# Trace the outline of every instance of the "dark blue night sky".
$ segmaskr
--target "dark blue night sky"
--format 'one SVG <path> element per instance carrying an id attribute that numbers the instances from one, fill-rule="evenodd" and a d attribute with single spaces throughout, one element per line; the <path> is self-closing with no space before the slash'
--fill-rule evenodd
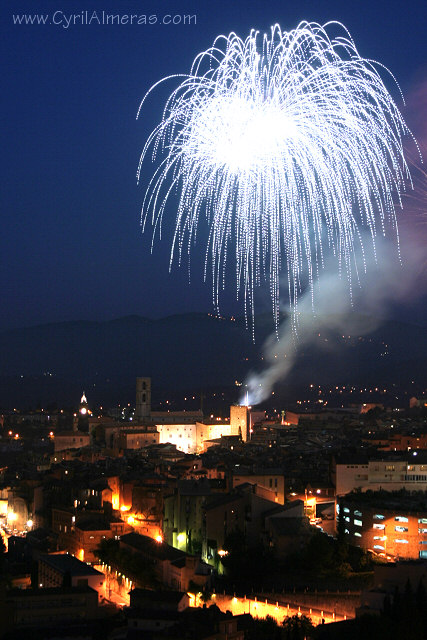
<path id="1" fill-rule="evenodd" d="M 140 100 L 152 83 L 169 74 L 187 72 L 196 53 L 209 47 L 216 35 L 233 31 L 244 37 L 252 27 L 264 30 L 277 21 L 285 29 L 294 28 L 301 19 L 320 22 L 340 20 L 349 28 L 361 55 L 383 62 L 395 75 L 407 96 L 422 79 L 427 69 L 427 3 L 423 0 L 299 0 L 295 2 L 268 0 L 188 1 L 138 0 L 34 1 L 6 0 L 2 7 L 1 37 L 3 126 L 1 189 L 2 231 L 0 253 L 1 329 L 54 321 L 82 319 L 102 320 L 129 314 L 138 314 L 155 317 L 188 311 L 212 311 L 211 283 L 203 284 L 203 245 L 195 253 L 190 286 L 186 268 L 169 270 L 170 233 L 173 226 L 173 210 L 162 241 L 150 254 L 151 233 L 141 234 L 139 219 L 143 190 L 136 185 L 137 162 L 145 139 L 158 120 L 165 97 L 173 85 L 154 93 L 137 122 L 135 118 Z M 122 14 L 197 15 L 197 25 L 73 25 L 14 26 L 12 14 L 62 12 L 67 15 L 96 10 Z M 242 304 L 234 302 L 233 281 L 224 296 L 224 313 L 242 313 Z M 269 295 L 260 291 L 258 309 L 270 308 Z"/>

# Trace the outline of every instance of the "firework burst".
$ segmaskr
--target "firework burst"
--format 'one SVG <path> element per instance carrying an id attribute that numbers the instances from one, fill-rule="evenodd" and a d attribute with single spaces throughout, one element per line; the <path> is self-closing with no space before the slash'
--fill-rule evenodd
<path id="1" fill-rule="evenodd" d="M 320 24 L 303 22 L 295 29 L 286 33 L 276 24 L 267 35 L 253 30 L 244 41 L 234 33 L 218 37 L 211 48 L 197 56 L 188 75 L 166 77 L 180 79 L 165 105 L 162 120 L 146 139 L 137 174 L 140 180 L 142 163 L 149 153 L 158 165 L 149 182 L 142 205 L 142 224 L 151 219 L 155 231 L 159 227 L 172 194 L 178 193 L 175 230 L 170 261 L 190 254 L 202 216 L 207 220 L 209 231 L 205 262 L 205 277 L 211 268 L 214 306 L 219 306 L 219 293 L 224 286 L 228 253 L 235 253 L 236 294 L 242 291 L 246 310 L 254 314 L 254 287 L 268 282 L 276 325 L 279 314 L 281 269 L 287 273 L 289 302 L 294 310 L 303 281 L 311 286 L 323 265 L 325 252 L 336 255 L 337 270 L 348 277 L 351 292 L 352 273 L 356 272 L 354 245 L 361 245 L 360 228 L 368 227 L 374 246 L 376 233 L 384 233 L 387 221 L 395 228 L 395 210 L 409 174 L 403 151 L 403 137 L 410 133 L 379 72 L 393 78 L 383 66 L 361 57 L 348 31 L 339 23 Z M 341 34 L 333 39 L 327 34 L 334 29 Z M 158 83 L 144 97 L 138 115 L 145 100 Z"/>

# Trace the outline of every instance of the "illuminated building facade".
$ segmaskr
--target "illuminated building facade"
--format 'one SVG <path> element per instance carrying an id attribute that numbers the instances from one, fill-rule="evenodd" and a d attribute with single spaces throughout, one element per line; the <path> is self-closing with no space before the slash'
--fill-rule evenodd
<path id="1" fill-rule="evenodd" d="M 201 410 L 193 411 L 151 411 L 151 377 L 139 377 L 136 381 L 136 407 L 132 426 L 128 425 L 125 430 L 119 427 L 111 427 L 105 434 L 107 445 L 115 441 L 123 449 L 134 449 L 155 444 L 162 444 L 171 443 L 180 451 L 187 453 L 202 453 L 205 449 L 205 442 L 221 438 L 223 436 L 239 436 L 246 442 L 248 435 L 248 406 L 230 406 L 230 422 L 206 424 L 203 421 L 203 414 Z"/>
<path id="2" fill-rule="evenodd" d="M 185 453 L 195 453 L 197 449 L 196 443 L 197 441 L 196 428 L 196 424 L 162 424 L 156 426 L 159 434 L 159 443 L 161 444 L 170 443 L 176 446 L 177 449 Z"/>
<path id="3" fill-rule="evenodd" d="M 242 423 L 246 424 L 247 418 L 247 407 L 232 407 L 230 409 L 230 423 L 221 423 L 206 424 L 202 422 L 197 422 L 190 424 L 157 424 L 157 429 L 159 433 L 159 444 L 169 443 L 174 444 L 178 450 L 188 453 L 200 453 L 204 451 L 206 442 L 214 439 L 218 439 L 224 436 L 239 436 L 246 432 L 246 428 L 242 428 Z M 234 412 L 233 409 L 243 409 L 243 412 Z"/>
<path id="4" fill-rule="evenodd" d="M 410 451 L 400 454 L 391 453 L 378 456 L 369 460 L 365 459 L 349 459 L 336 462 L 334 471 L 336 491 L 337 496 L 344 495 L 358 489 L 363 492 L 368 490 L 377 491 L 381 489 L 392 491 L 403 489 L 410 491 L 427 491 L 427 451 Z"/>
<path id="5" fill-rule="evenodd" d="M 341 525 L 348 543 L 354 545 L 371 550 L 378 554 L 393 558 L 412 559 L 427 559 L 427 503 L 419 499 L 419 494 L 403 496 L 398 493 L 390 493 L 388 497 L 384 492 L 377 492 L 366 496 L 358 493 L 351 494 L 340 499 L 337 509 L 337 519 L 341 519 Z"/>
<path id="6" fill-rule="evenodd" d="M 205 479 L 200 481 L 190 480 L 184 480 L 178 481 L 177 487 L 173 494 L 165 497 L 164 502 L 164 512 L 163 529 L 166 542 L 177 549 L 192 553 L 201 552 L 203 533 L 203 514 L 205 502 L 211 494 L 211 486 L 209 481 Z"/>

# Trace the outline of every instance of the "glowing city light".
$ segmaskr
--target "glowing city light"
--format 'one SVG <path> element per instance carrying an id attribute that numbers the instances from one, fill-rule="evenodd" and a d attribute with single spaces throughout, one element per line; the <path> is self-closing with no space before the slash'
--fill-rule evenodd
<path id="1" fill-rule="evenodd" d="M 163 542 L 163 539 L 161 535 L 157 535 L 155 538 L 156 542 L 161 543 Z"/>
<path id="2" fill-rule="evenodd" d="M 254 315 L 254 287 L 266 281 L 269 285 L 274 317 L 278 322 L 282 262 L 286 266 L 289 300 L 294 310 L 303 282 L 313 283 L 324 264 L 326 252 L 334 254 L 339 271 L 347 275 L 351 292 L 356 246 L 362 244 L 360 229 L 366 227 L 370 233 L 375 252 L 375 234 L 384 233 L 387 220 L 395 228 L 395 208 L 409 174 L 403 151 L 403 136 L 410 133 L 378 70 L 394 81 L 393 76 L 380 64 L 361 57 L 348 31 L 339 23 L 320 24 L 303 22 L 287 33 L 276 24 L 267 35 L 252 30 L 245 41 L 234 33 L 218 37 L 211 48 L 196 56 L 189 74 L 166 77 L 149 90 L 140 105 L 161 81 L 182 78 L 165 103 L 162 120 L 149 135 L 141 155 L 137 176 L 141 181 L 144 160 L 149 154 L 158 164 L 147 186 L 142 207 L 142 227 L 148 219 L 160 234 L 168 200 L 178 192 L 176 223 L 169 264 L 177 257 L 179 264 L 196 239 L 200 216 L 206 216 L 209 227 L 205 261 L 205 278 L 210 264 L 214 305 L 219 308 L 219 292 L 225 285 L 228 252 L 235 251 L 236 295 L 242 290 L 246 307 Z M 340 33 L 334 38 L 328 34 L 334 30 Z"/>

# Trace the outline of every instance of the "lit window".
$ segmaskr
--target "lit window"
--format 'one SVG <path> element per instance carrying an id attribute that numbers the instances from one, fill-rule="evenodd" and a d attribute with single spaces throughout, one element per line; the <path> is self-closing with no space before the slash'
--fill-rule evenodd
<path id="1" fill-rule="evenodd" d="M 385 518 L 385 516 L 380 514 L 374 514 L 373 518 L 377 520 L 384 520 Z"/>
<path id="2" fill-rule="evenodd" d="M 424 545 L 426 545 L 427 544 L 427 540 L 422 540 L 424 541 L 420 541 L 419 544 Z"/>
<path id="3" fill-rule="evenodd" d="M 347 513 L 349 513 L 350 510 L 348 509 L 350 508 L 344 507 L 343 511 Z"/>
<path id="4" fill-rule="evenodd" d="M 383 530 L 385 529 L 385 525 L 383 524 L 374 524 L 373 527 L 374 529 L 378 529 Z"/>
<path id="5" fill-rule="evenodd" d="M 427 528 L 420 528 L 419 527 L 418 532 L 423 534 L 427 533 Z"/>
<path id="6" fill-rule="evenodd" d="M 427 558 L 427 550 L 421 550 L 419 553 L 419 557 L 424 559 Z"/>
<path id="7" fill-rule="evenodd" d="M 357 526 L 362 526 L 362 521 L 357 519 L 354 519 L 354 524 Z"/>
<path id="8" fill-rule="evenodd" d="M 377 549 L 384 550 L 384 546 L 383 546 L 376 544 L 375 546 L 374 544 L 374 549 Z"/>
<path id="9" fill-rule="evenodd" d="M 356 537 L 361 537 L 361 534 L 359 532 L 355 532 L 354 535 Z"/>
<path id="10" fill-rule="evenodd" d="M 376 540 L 382 540 L 382 536 L 374 536 L 373 539 Z"/>
<path id="11" fill-rule="evenodd" d="M 347 529 L 345 529 L 344 532 L 345 534 L 349 534 L 349 530 Z"/>
<path id="12" fill-rule="evenodd" d="M 408 540 L 404 539 L 395 539 L 396 544 L 397 543 L 401 543 L 406 544 L 408 543 Z"/>
<path id="13" fill-rule="evenodd" d="M 350 522 L 350 518 L 349 516 L 345 516 L 344 519 L 346 522 Z"/>
<path id="14" fill-rule="evenodd" d="M 427 518 L 420 518 L 422 519 L 418 519 L 418 523 L 421 524 L 427 524 Z"/>
<path id="15" fill-rule="evenodd" d="M 396 526 L 395 529 L 395 531 L 400 532 L 407 532 L 409 528 L 401 526 Z"/>
<path id="16" fill-rule="evenodd" d="M 354 516 L 362 517 L 362 512 L 361 512 L 357 510 L 354 511 Z"/>
<path id="17" fill-rule="evenodd" d="M 408 522 L 408 518 L 403 516 L 396 516 L 395 519 L 395 521 L 400 522 Z"/>

